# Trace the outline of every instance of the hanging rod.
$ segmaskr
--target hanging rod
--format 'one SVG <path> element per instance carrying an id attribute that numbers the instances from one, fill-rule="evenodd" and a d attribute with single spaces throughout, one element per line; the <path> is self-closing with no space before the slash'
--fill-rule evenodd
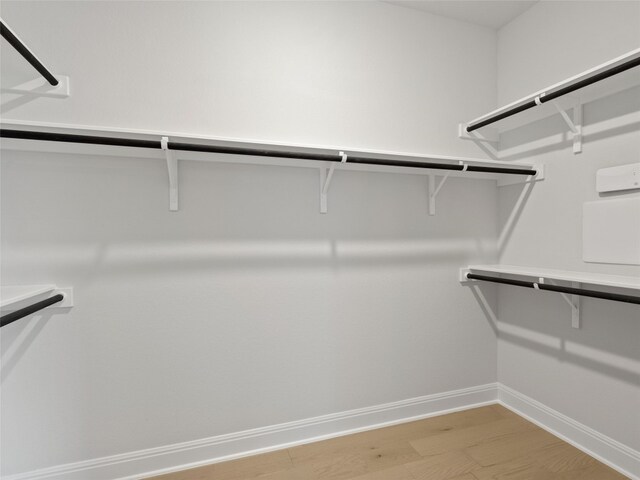
<path id="1" fill-rule="evenodd" d="M 466 126 L 466 131 L 471 132 L 485 126 L 547 102 L 597 82 L 618 74 L 635 67 L 640 66 L 640 57 L 637 57 L 588 77 L 554 91 L 548 92 L 544 92 L 532 99 L 522 104 L 473 124 Z"/>
<path id="2" fill-rule="evenodd" d="M 596 298 L 628 303 L 640 304 L 640 297 L 629 295 L 611 293 L 586 289 L 548 284 L 526 281 L 516 280 L 471 273 L 467 273 L 466 278 L 472 280 L 478 280 L 529 288 L 544 290 Z"/>
<path id="3" fill-rule="evenodd" d="M 0 18 L 0 33 L 5 40 L 24 58 L 53 86 L 57 86 L 59 82 L 55 77 L 29 49 L 11 30 Z"/>
<path id="4" fill-rule="evenodd" d="M 64 294 L 60 293 L 51 297 L 7 314 L 0 317 L 0 327 L 7 325 L 36 312 L 61 301 L 65 298 Z"/>
<path id="5" fill-rule="evenodd" d="M 81 135 L 47 132 L 7 129 L 0 129 L 0 137 L 5 138 L 102 145 L 156 149 L 162 149 L 161 140 L 147 140 L 113 137 Z M 198 144 L 168 141 L 167 146 L 169 150 L 256 156 L 283 158 L 290 158 L 328 162 L 342 162 L 342 156 L 338 153 L 304 152 L 278 150 L 272 149 Z M 464 164 L 452 164 L 432 162 L 418 162 L 406 160 L 380 159 L 357 155 L 347 157 L 349 164 L 380 165 L 402 167 L 432 169 L 475 172 L 534 176 L 538 172 L 534 169 L 528 168 L 495 167 Z"/>

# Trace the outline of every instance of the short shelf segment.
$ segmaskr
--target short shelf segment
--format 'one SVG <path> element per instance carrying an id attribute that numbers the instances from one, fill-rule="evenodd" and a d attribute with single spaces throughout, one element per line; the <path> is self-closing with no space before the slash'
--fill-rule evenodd
<path id="1" fill-rule="evenodd" d="M 56 285 L 23 285 L 19 286 L 4 286 L 0 288 L 0 308 L 4 309 L 12 306 L 12 305 L 40 297 L 43 295 L 51 293 L 56 289 Z"/>
<path id="2" fill-rule="evenodd" d="M 570 282 L 574 282 L 596 286 L 620 288 L 636 290 L 640 295 L 640 277 L 623 276 L 583 272 L 568 271 L 551 269 L 505 265 L 471 265 L 467 270 L 472 273 L 481 274 L 500 274 L 524 277 L 531 277 L 535 279 L 542 278 L 549 280 Z"/>
<path id="3" fill-rule="evenodd" d="M 593 274 L 582 272 L 576 272 L 504 265 L 476 265 L 460 269 L 460 281 L 464 284 L 469 284 L 477 281 L 508 285 L 544 291 L 559 292 L 572 309 L 571 324 L 573 328 L 580 328 L 580 297 L 588 297 L 640 305 L 640 278 L 613 275 Z M 618 289 L 624 289 L 624 293 L 602 291 L 603 286 L 605 290 Z M 570 285 L 562 285 L 555 282 L 570 283 Z M 587 289 L 581 284 L 588 284 Z M 594 285 L 602 288 L 593 289 Z"/>
<path id="4" fill-rule="evenodd" d="M 571 94 L 570 105 L 557 105 L 547 110 L 543 116 L 556 113 L 559 106 L 564 110 L 568 107 L 573 108 L 576 102 L 582 104 L 610 94 L 636 86 L 640 81 L 640 56 L 640 49 L 636 49 L 621 56 L 585 71 L 520 99 L 475 119 L 466 124 L 463 129 L 465 133 L 469 133 L 487 126 L 500 122 L 501 130 L 506 130 L 530 121 L 538 120 L 539 116 L 509 123 L 507 120 L 526 111 L 538 111 L 546 103 L 550 104 L 555 100 Z"/>

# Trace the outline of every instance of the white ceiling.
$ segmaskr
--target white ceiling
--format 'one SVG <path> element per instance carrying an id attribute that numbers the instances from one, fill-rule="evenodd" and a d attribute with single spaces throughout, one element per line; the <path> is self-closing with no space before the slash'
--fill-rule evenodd
<path id="1" fill-rule="evenodd" d="M 431 13 L 488 27 L 498 29 L 505 25 L 535 4 L 539 0 L 390 0 L 386 2 Z"/>

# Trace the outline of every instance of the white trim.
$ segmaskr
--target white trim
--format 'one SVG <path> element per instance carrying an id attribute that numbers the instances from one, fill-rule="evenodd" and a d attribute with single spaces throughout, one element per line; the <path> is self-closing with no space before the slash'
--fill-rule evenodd
<path id="1" fill-rule="evenodd" d="M 499 383 L 498 388 L 498 402 L 502 405 L 544 429 L 633 480 L 640 480 L 640 452 L 609 437 L 519 392 Z"/>
<path id="2" fill-rule="evenodd" d="M 496 403 L 497 393 L 497 383 L 483 385 L 420 397 L 287 423 L 154 448 L 142 450 L 6 476 L 3 480 L 133 480 L 242 457 L 369 430 Z"/>

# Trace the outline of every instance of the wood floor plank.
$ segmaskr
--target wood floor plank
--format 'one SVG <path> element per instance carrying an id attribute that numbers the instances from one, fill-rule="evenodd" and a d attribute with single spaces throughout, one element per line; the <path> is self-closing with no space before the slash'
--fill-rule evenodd
<path id="1" fill-rule="evenodd" d="M 349 480 L 415 480 L 414 478 L 404 465 L 394 467 L 350 478 Z"/>
<path id="2" fill-rule="evenodd" d="M 247 480 L 259 478 L 264 475 L 269 473 L 286 470 L 292 467 L 292 463 L 287 450 L 273 452 L 205 466 L 174 473 L 153 477 L 153 480 Z"/>
<path id="3" fill-rule="evenodd" d="M 537 428 L 508 433 L 486 442 L 482 442 L 478 445 L 465 448 L 464 452 L 481 465 L 488 466 L 510 461 L 519 457 L 526 458 L 534 454 L 541 449 L 550 445 L 559 445 L 562 441 L 544 430 Z"/>
<path id="4" fill-rule="evenodd" d="M 305 469 L 311 479 L 344 479 L 402 464 L 421 458 L 407 441 L 377 441 L 373 439 L 368 442 L 358 442 L 354 445 L 349 446 L 341 442 L 321 442 L 289 449 L 290 456 L 294 467 Z"/>
<path id="5" fill-rule="evenodd" d="M 559 472 L 584 469 L 595 466 L 600 462 L 567 443 L 561 442 L 562 443 L 546 446 L 535 452 L 535 461 L 552 472 Z"/>
<path id="6" fill-rule="evenodd" d="M 474 476 L 477 480 L 549 480 L 554 474 L 541 466 L 529 457 L 524 459 L 519 459 L 479 468 L 472 472 Z"/>
<path id="7" fill-rule="evenodd" d="M 609 467 L 599 463 L 598 464 L 587 468 L 586 469 L 574 470 L 567 472 L 556 473 L 552 480 L 625 480 L 627 477 L 617 472 Z"/>
<path id="8" fill-rule="evenodd" d="M 422 455 L 433 455 L 453 450 L 458 450 L 463 448 L 470 447 L 497 440 L 506 436 L 512 437 L 520 432 L 528 431 L 537 428 L 532 424 L 521 419 L 506 418 L 502 418 L 491 423 L 453 430 L 411 441 L 411 445 Z"/>
<path id="9" fill-rule="evenodd" d="M 455 477 L 467 474 L 480 466 L 461 451 L 451 451 L 427 457 L 422 460 L 407 464 L 406 467 L 415 478 L 417 480 L 448 480 Z"/>

